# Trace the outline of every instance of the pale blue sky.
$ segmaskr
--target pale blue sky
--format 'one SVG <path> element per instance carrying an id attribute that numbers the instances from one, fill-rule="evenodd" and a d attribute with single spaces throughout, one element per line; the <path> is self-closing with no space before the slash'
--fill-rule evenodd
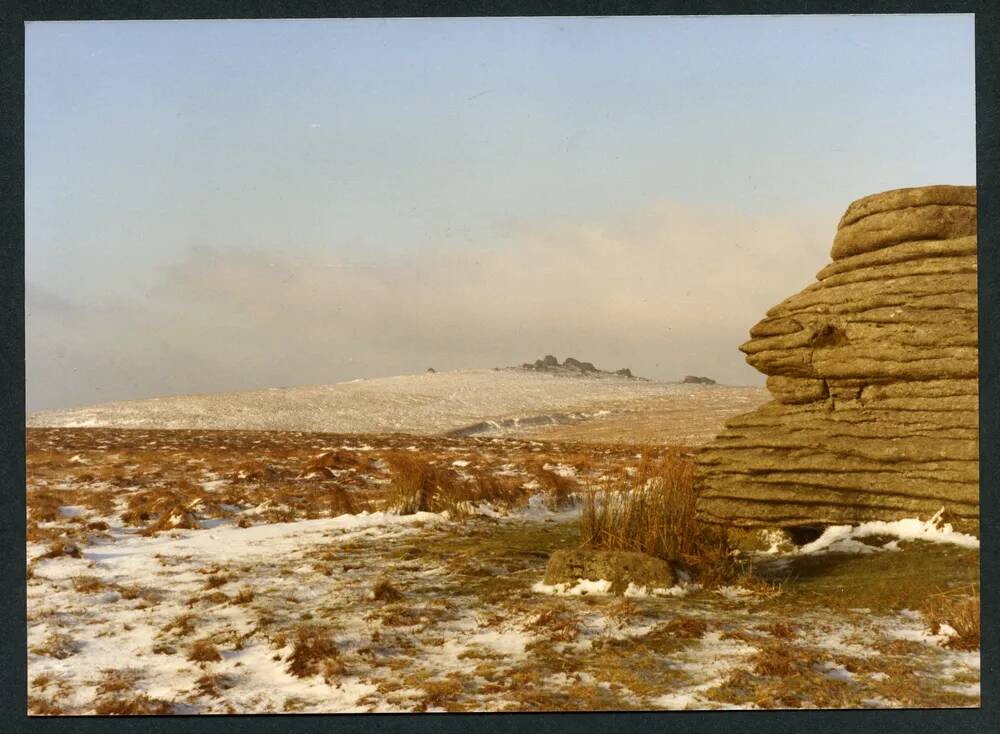
<path id="1" fill-rule="evenodd" d="M 973 16 L 871 16 L 47 23 L 26 26 L 26 196 L 27 398 L 29 411 L 150 395 L 325 382 L 404 372 L 513 364 L 552 352 L 667 380 L 698 371 L 735 384 L 761 381 L 736 348 L 764 309 L 805 286 L 826 260 L 837 219 L 851 199 L 889 188 L 936 183 L 975 184 Z"/>

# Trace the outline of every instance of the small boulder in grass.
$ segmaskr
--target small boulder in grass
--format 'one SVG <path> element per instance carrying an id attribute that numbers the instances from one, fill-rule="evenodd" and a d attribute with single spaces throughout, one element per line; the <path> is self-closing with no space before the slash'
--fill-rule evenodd
<path id="1" fill-rule="evenodd" d="M 677 581 L 677 575 L 672 565 L 666 561 L 640 552 L 582 549 L 561 549 L 552 553 L 547 564 L 544 579 L 546 585 L 566 584 L 571 585 L 582 579 L 593 581 L 605 580 L 611 582 L 611 592 L 618 595 L 624 594 L 630 584 L 648 589 L 673 587 Z"/>

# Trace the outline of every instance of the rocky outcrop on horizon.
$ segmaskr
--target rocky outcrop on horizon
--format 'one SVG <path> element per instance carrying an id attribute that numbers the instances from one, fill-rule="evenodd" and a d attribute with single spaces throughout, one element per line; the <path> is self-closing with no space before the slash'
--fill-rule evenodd
<path id="1" fill-rule="evenodd" d="M 714 379 L 702 376 L 686 375 L 682 381 L 683 384 L 697 384 L 714 385 L 718 383 Z"/>
<path id="2" fill-rule="evenodd" d="M 613 372 L 599 369 L 592 362 L 584 362 L 568 356 L 560 365 L 558 358 L 552 355 L 547 355 L 541 359 L 537 359 L 534 363 L 523 363 L 519 369 L 562 375 L 579 376 L 614 376 L 640 380 L 644 379 L 633 375 L 630 369 L 626 367 Z"/>
<path id="3" fill-rule="evenodd" d="M 699 516 L 706 521 L 749 527 L 803 527 L 920 516 L 926 519 L 943 507 L 947 518 L 959 527 L 977 527 L 979 514 L 976 188 L 972 187 L 932 186 L 885 192 L 854 201 L 841 219 L 832 247 L 832 262 L 818 273 L 817 282 L 772 308 L 750 331 L 751 339 L 740 347 L 749 363 L 766 375 L 773 402 L 728 421 L 724 430 L 698 454 L 695 476 Z"/>

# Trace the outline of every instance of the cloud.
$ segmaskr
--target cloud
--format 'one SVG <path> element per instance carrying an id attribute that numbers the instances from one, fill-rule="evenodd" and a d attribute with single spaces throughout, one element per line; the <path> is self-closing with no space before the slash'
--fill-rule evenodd
<path id="1" fill-rule="evenodd" d="M 504 366 L 532 360 L 546 353 L 583 358 L 606 368 L 630 367 L 637 374 L 669 380 L 697 372 L 730 383 L 760 383 L 761 377 L 745 364 L 737 348 L 766 309 L 807 285 L 827 259 L 830 233 L 810 221 L 756 219 L 685 207 L 668 201 L 611 221 L 523 225 L 504 242 L 470 242 L 462 248 L 437 247 L 376 259 L 361 250 L 198 248 L 163 272 L 145 304 L 123 305 L 119 317 L 89 318 L 82 307 L 74 348 L 62 359 L 72 359 L 77 369 L 103 361 L 109 370 L 101 395 L 114 390 L 109 380 L 132 386 L 128 393 L 161 394 L 311 383 L 439 369 Z M 62 337 L 40 314 L 28 326 L 46 333 L 47 343 L 29 351 L 29 361 Z M 88 401 L 86 384 L 79 384 L 80 403 Z M 36 392 L 36 402 L 51 403 Z"/>

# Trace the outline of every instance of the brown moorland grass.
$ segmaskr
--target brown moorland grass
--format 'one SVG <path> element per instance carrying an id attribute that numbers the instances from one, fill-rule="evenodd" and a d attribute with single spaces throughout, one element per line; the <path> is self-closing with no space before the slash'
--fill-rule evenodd
<path id="1" fill-rule="evenodd" d="M 708 587 L 738 578 L 744 569 L 734 559 L 727 532 L 723 529 L 701 523 L 695 519 L 696 495 L 693 486 L 693 465 L 689 456 L 679 449 L 642 462 L 632 476 L 625 471 L 606 491 L 586 493 L 581 520 L 582 544 L 595 548 L 636 551 L 684 565 L 696 572 L 701 582 Z"/>
<path id="2" fill-rule="evenodd" d="M 656 463 L 645 462 L 633 476 L 623 473 L 619 480 L 605 491 L 588 493 L 585 499 L 581 523 L 584 542 L 587 546 L 615 550 L 631 550 L 670 560 L 696 555 L 699 549 L 699 529 L 695 522 L 695 494 L 693 488 L 693 467 L 691 461 L 676 454 L 666 456 Z"/>
<path id="3" fill-rule="evenodd" d="M 79 649 L 79 645 L 73 638 L 64 633 L 52 632 L 40 645 L 30 648 L 30 652 L 38 655 L 42 655 L 61 660 L 65 659 L 77 653 Z"/>
<path id="4" fill-rule="evenodd" d="M 389 506 L 399 514 L 404 515 L 420 512 L 438 512 L 455 508 L 460 500 L 459 479 L 453 470 L 435 465 L 425 458 L 398 453 L 387 456 L 386 460 L 390 467 L 392 479 L 392 494 L 389 500 Z"/>
<path id="5" fill-rule="evenodd" d="M 754 674 L 775 677 L 786 677 L 811 670 L 820 660 L 814 654 L 781 641 L 775 641 L 764 644 L 749 660 Z"/>
<path id="6" fill-rule="evenodd" d="M 680 639 L 698 639 L 702 637 L 708 629 L 708 625 L 704 620 L 696 618 L 684 616 L 678 616 L 671 620 L 658 626 L 658 631 Z"/>
<path id="7" fill-rule="evenodd" d="M 928 622 L 933 634 L 940 634 L 944 624 L 955 630 L 956 634 L 950 636 L 943 644 L 949 648 L 968 651 L 980 649 L 980 620 L 981 612 L 979 591 L 977 585 L 969 588 L 948 591 L 929 596 L 921 611 Z"/>
<path id="8" fill-rule="evenodd" d="M 105 668 L 101 672 L 101 678 L 90 683 L 95 686 L 96 695 L 101 696 L 120 693 L 133 690 L 141 675 L 137 670 Z"/>
<path id="9" fill-rule="evenodd" d="M 40 696 L 34 695 L 29 695 L 28 700 L 28 713 L 32 716 L 58 716 L 64 714 L 64 709 L 57 704 L 54 700 Z"/>
<path id="10" fill-rule="evenodd" d="M 193 642 L 189 649 L 187 659 L 194 662 L 217 662 L 222 660 L 222 657 L 212 640 L 209 638 L 203 638 Z"/>
<path id="11" fill-rule="evenodd" d="M 571 477 L 564 476 L 550 469 L 545 468 L 545 462 L 536 460 L 529 463 L 527 467 L 528 472 L 534 477 L 546 492 L 546 501 L 551 509 L 556 510 L 569 506 L 572 502 L 572 495 L 580 489 L 579 483 Z"/>
<path id="12" fill-rule="evenodd" d="M 60 540 L 53 542 L 45 553 L 39 556 L 36 560 L 55 558 L 66 556 L 78 559 L 82 557 L 82 553 L 80 549 L 76 544 Z"/>
<path id="13" fill-rule="evenodd" d="M 144 693 L 137 693 L 134 688 L 142 676 L 138 671 L 129 669 L 110 669 L 102 669 L 100 678 L 90 682 L 95 688 L 94 708 L 97 715 L 160 715 L 172 713 L 173 704 L 167 701 L 151 698 Z"/>
<path id="14" fill-rule="evenodd" d="M 243 586 L 231 600 L 233 604 L 241 605 L 250 603 L 255 597 L 255 592 L 253 588 L 247 585 L 248 586 Z"/>
<path id="15" fill-rule="evenodd" d="M 373 600 L 386 601 L 396 601 L 402 598 L 403 594 L 386 578 L 380 578 L 376 580 L 371 593 Z"/>
<path id="16" fill-rule="evenodd" d="M 162 631 L 166 633 L 172 632 L 179 637 L 185 637 L 193 633 L 196 627 L 197 620 L 194 614 L 188 613 L 183 613 L 171 619 L 167 624 L 162 627 Z"/>
<path id="17" fill-rule="evenodd" d="M 321 674 L 328 683 L 344 673 L 344 666 L 337 648 L 328 629 L 314 624 L 304 624 L 296 628 L 294 632 L 293 649 L 286 660 L 288 673 L 303 678 Z"/>
<path id="18" fill-rule="evenodd" d="M 94 713 L 100 716 L 119 715 L 130 716 L 165 715 L 173 714 L 173 706 L 171 702 L 160 699 L 154 699 L 143 693 L 127 697 L 107 697 L 95 700 Z"/>
<path id="19" fill-rule="evenodd" d="M 435 512 L 447 511 L 454 516 L 464 516 L 478 503 L 485 502 L 495 506 L 512 507 L 524 502 L 525 494 L 520 482 L 510 477 L 498 477 L 480 470 L 468 479 L 462 477 L 450 467 L 439 465 L 426 455 L 397 453 L 385 456 L 390 468 L 391 488 L 387 503 L 390 508 L 400 514 L 411 514 L 422 511 Z"/>
<path id="20" fill-rule="evenodd" d="M 342 451 L 325 451 L 311 458 L 302 470 L 303 475 L 322 469 L 337 470 L 353 470 L 366 471 L 372 468 L 371 459 L 359 453 L 340 450 Z"/>
<path id="21" fill-rule="evenodd" d="M 89 544 L 93 533 L 107 533 L 122 525 L 152 534 L 211 519 L 231 517 L 242 526 L 373 510 L 399 498 L 401 481 L 394 482 L 396 471 L 375 459 L 405 456 L 436 468 L 438 489 L 423 501 L 437 511 L 448 510 L 460 515 L 479 502 L 488 502 L 497 509 L 521 505 L 532 492 L 523 486 L 534 478 L 549 490 L 549 504 L 560 505 L 577 489 L 576 480 L 544 469 L 545 464 L 573 465 L 581 482 L 603 484 L 607 468 L 633 457 L 636 447 L 572 443 L 546 443 L 516 439 L 428 437 L 403 435 L 355 436 L 298 432 L 122 429 L 27 429 L 28 507 L 28 539 L 39 544 L 62 539 Z M 470 462 L 458 472 L 451 463 L 460 457 Z M 67 504 L 84 508 L 74 514 L 60 512 Z M 325 470 L 314 475 L 303 471 L 311 467 Z"/>
<path id="22" fill-rule="evenodd" d="M 555 603 L 544 609 L 539 613 L 525 626 L 525 630 L 540 636 L 549 641 L 569 642 L 577 638 L 580 628 L 580 619 L 565 603 Z"/>
<path id="23" fill-rule="evenodd" d="M 79 575 L 72 578 L 71 582 L 75 591 L 79 593 L 95 593 L 105 587 L 104 584 L 98 577 L 86 575 Z"/>

